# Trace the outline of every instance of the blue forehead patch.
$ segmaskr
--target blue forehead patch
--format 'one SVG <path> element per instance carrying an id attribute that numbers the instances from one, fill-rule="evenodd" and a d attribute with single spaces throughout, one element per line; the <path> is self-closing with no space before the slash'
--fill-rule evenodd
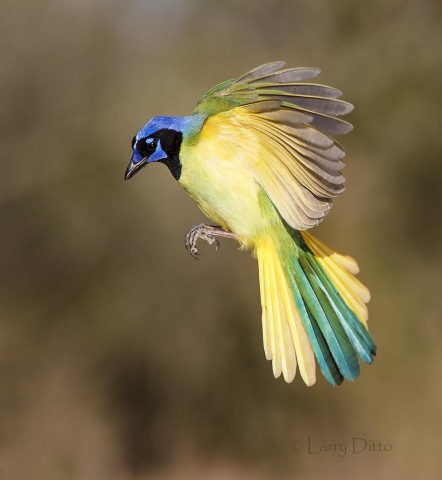
<path id="1" fill-rule="evenodd" d="M 190 116 L 178 117 L 158 116 L 153 118 L 137 133 L 136 138 L 138 139 L 148 137 L 153 135 L 160 130 L 165 129 L 172 129 L 181 132 L 185 135 L 190 133 L 199 131 L 203 125 L 206 115 L 200 114 L 196 114 Z"/>

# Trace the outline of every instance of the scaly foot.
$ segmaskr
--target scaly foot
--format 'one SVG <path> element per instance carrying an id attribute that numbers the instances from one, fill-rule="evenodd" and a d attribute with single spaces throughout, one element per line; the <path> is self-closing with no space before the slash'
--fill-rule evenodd
<path id="1" fill-rule="evenodd" d="M 233 233 L 225 231 L 221 227 L 217 226 L 211 226 L 203 224 L 198 224 L 189 230 L 185 238 L 185 244 L 186 248 L 194 258 L 198 258 L 198 251 L 196 245 L 199 238 L 200 238 L 206 241 L 211 245 L 215 243 L 216 250 L 220 249 L 219 248 L 219 241 L 214 237 L 219 236 L 230 238 L 235 238 L 235 235 Z"/>

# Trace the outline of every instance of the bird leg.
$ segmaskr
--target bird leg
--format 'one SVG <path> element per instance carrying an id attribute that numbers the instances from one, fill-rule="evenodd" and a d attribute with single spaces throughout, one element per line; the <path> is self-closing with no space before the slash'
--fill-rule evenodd
<path id="1" fill-rule="evenodd" d="M 224 231 L 221 227 L 217 226 L 213 226 L 202 224 L 198 224 L 189 230 L 185 238 L 185 244 L 186 248 L 194 258 L 198 258 L 198 251 L 196 245 L 199 238 L 200 238 L 206 241 L 211 245 L 215 243 L 216 250 L 220 249 L 219 248 L 219 242 L 215 237 L 217 236 L 236 239 L 234 234 L 230 232 Z"/>

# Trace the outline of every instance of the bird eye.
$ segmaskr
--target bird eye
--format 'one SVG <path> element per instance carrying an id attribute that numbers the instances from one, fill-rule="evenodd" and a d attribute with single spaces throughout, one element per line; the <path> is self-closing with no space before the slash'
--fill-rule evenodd
<path id="1" fill-rule="evenodd" d="M 149 156 L 155 152 L 157 146 L 158 140 L 159 139 L 153 138 L 148 138 L 144 137 L 135 141 L 135 149 L 144 157 L 145 157 Z"/>

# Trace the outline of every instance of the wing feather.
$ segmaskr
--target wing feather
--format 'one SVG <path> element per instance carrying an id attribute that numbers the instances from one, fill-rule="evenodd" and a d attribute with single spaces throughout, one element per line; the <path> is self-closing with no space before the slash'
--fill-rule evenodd
<path id="1" fill-rule="evenodd" d="M 281 215 L 289 225 L 298 230 L 306 230 L 318 224 L 331 208 L 333 199 L 344 191 L 344 178 L 341 173 L 345 151 L 332 135 L 344 135 L 352 130 L 352 125 L 337 116 L 349 114 L 353 109 L 353 105 L 340 99 L 342 92 L 332 87 L 303 81 L 316 77 L 320 72 L 319 68 L 307 67 L 282 69 L 284 62 L 271 62 L 256 68 L 233 80 L 223 82 L 209 91 L 198 103 L 195 112 L 213 116 L 223 114 L 223 119 L 233 127 L 232 134 L 239 128 L 255 139 L 245 145 L 242 156 L 255 179 L 265 191 Z M 274 330 L 276 338 L 278 333 Z"/>
<path id="2" fill-rule="evenodd" d="M 342 192 L 342 186 L 344 179 L 340 172 L 341 171 L 325 170 L 320 168 L 312 162 L 307 162 L 309 161 L 302 162 L 305 168 L 303 169 L 297 162 L 293 162 L 292 156 L 296 156 L 296 151 L 280 134 L 279 130 L 264 124 L 260 128 L 273 135 L 274 139 L 289 157 L 290 158 L 285 160 L 288 167 L 299 167 L 300 176 L 304 175 L 304 169 L 306 174 L 310 176 L 314 182 L 319 181 L 318 187 L 322 188 L 323 184 L 331 188 L 330 194 L 332 194 L 335 190 L 338 194 Z M 280 159 L 284 162 L 284 157 Z"/>
<path id="3" fill-rule="evenodd" d="M 271 99 L 277 99 L 283 102 L 285 102 L 320 113 L 323 113 L 331 115 L 344 115 L 350 113 L 354 108 L 352 104 L 338 99 L 320 96 L 316 96 L 309 94 L 300 94 L 288 92 L 285 91 L 278 86 L 278 90 L 267 88 L 260 88 L 256 90 L 257 93 Z"/>
<path id="4" fill-rule="evenodd" d="M 245 82 L 248 82 L 257 78 L 259 78 L 284 67 L 285 63 L 284 61 L 274 61 L 276 62 L 271 62 L 257 67 L 242 75 L 235 80 L 234 83 L 237 84 Z"/>
<path id="5" fill-rule="evenodd" d="M 318 196 L 336 196 L 342 192 L 344 179 L 340 173 L 341 172 L 331 173 L 322 170 L 310 162 L 296 162 L 293 157 L 296 157 L 296 153 L 291 145 L 283 138 L 279 135 L 279 131 L 269 124 L 257 120 L 250 122 L 254 127 L 268 137 L 264 144 L 267 148 L 268 152 L 267 159 L 268 162 L 275 162 L 274 156 L 276 159 L 276 163 L 282 162 L 290 169 L 295 177 L 304 184 L 304 182 L 314 189 L 313 193 Z M 278 153 L 277 157 L 274 153 Z"/>
<path id="6" fill-rule="evenodd" d="M 292 68 L 264 74 L 250 78 L 246 80 L 248 83 L 260 81 L 264 81 L 268 83 L 276 83 L 274 84 L 297 82 L 305 80 L 316 77 L 322 71 L 318 68 L 312 67 L 295 67 L 297 68 Z"/>
<path id="7" fill-rule="evenodd" d="M 342 92 L 335 88 L 319 84 L 304 82 L 306 83 L 281 83 L 277 85 L 278 90 L 283 91 L 289 93 L 308 96 L 316 96 L 328 98 L 334 98 L 336 99 L 342 97 Z M 275 84 L 268 83 L 270 84 L 263 83 L 260 87 L 260 89 L 268 90 L 272 90 L 275 88 Z"/>

